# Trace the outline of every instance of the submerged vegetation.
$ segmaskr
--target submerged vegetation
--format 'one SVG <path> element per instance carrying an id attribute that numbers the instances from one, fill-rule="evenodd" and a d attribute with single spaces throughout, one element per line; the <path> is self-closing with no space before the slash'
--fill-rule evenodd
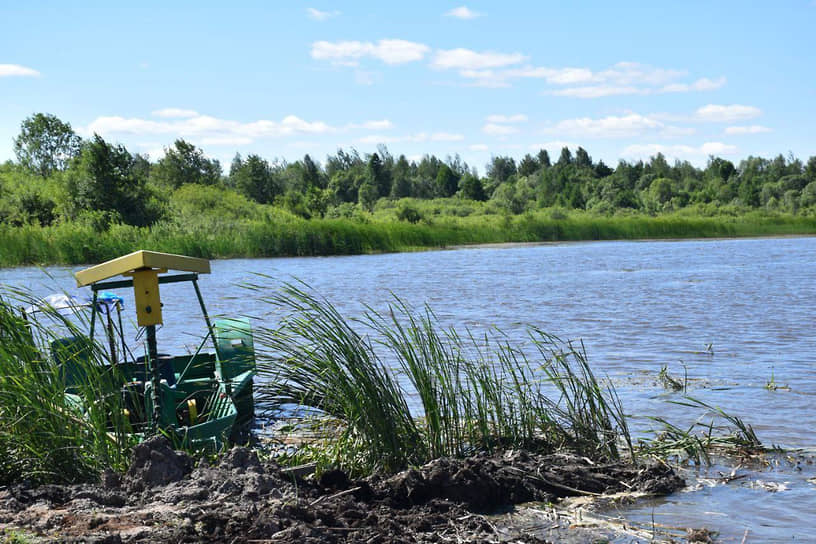
<path id="1" fill-rule="evenodd" d="M 660 153 L 646 162 L 620 162 L 614 169 L 592 159 L 584 148 L 566 149 L 552 162 L 546 150 L 519 159 L 494 156 L 481 175 L 457 156 L 443 160 L 429 154 L 416 161 L 394 156 L 383 146 L 370 154 L 339 150 L 321 165 L 308 155 L 293 163 L 237 154 L 228 171 L 189 142 L 177 140 L 157 162 L 96 136 L 82 141 L 67 124 L 49 114 L 36 114 L 24 120 L 14 145 L 17 161 L 0 164 L 0 267 L 31 263 L 80 263 L 104 260 L 140 248 L 214 258 L 342 254 L 387 251 L 477 243 L 800 234 L 816 234 L 816 156 L 805 162 L 791 156 L 768 159 L 751 156 L 737 164 L 712 156 L 704 169 L 683 161 L 670 165 Z"/>

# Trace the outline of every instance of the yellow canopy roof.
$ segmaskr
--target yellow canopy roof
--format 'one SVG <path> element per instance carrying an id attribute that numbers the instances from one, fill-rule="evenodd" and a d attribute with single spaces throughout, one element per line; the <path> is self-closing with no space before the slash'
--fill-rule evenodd
<path id="1" fill-rule="evenodd" d="M 210 274 L 210 260 L 179 255 L 142 250 L 130 254 L 96 265 L 74 273 L 79 287 L 89 285 L 113 277 L 126 274 L 141 269 L 155 269 L 174 270 Z"/>

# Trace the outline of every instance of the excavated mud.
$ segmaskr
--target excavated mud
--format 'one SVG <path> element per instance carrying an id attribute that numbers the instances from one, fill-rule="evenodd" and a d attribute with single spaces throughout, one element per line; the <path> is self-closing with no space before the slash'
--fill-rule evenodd
<path id="1" fill-rule="evenodd" d="M 637 467 L 623 464 L 596 463 L 571 454 L 535 455 L 513 451 L 497 457 L 479 455 L 464 459 L 440 459 L 392 476 L 353 480 L 340 470 L 328 471 L 318 479 L 297 477 L 272 463 L 262 463 L 252 449 L 234 448 L 213 467 L 202 461 L 196 467 L 186 454 L 174 452 L 164 438 L 157 437 L 135 447 L 132 466 L 124 476 L 106 472 L 97 485 L 27 487 L 20 485 L 0 490 L 0 529 L 19 531 L 46 541 L 115 543 L 126 542 L 263 542 L 304 544 L 322 542 L 410 543 L 421 542 L 546 542 L 533 535 L 513 534 L 513 530 L 499 530 L 484 514 L 515 504 L 532 501 L 552 502 L 567 496 L 635 491 L 665 495 L 685 485 L 669 467 L 657 464 Z"/>

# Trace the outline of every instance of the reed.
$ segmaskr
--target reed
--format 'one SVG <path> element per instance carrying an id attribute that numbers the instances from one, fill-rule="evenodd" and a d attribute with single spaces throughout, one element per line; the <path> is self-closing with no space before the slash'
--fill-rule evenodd
<path id="1" fill-rule="evenodd" d="M 704 414 L 686 428 L 682 428 L 659 417 L 651 417 L 652 420 L 660 424 L 661 428 L 654 432 L 655 439 L 641 441 L 640 448 L 643 453 L 657 456 L 664 459 L 673 458 L 679 461 L 692 461 L 696 464 L 711 464 L 711 454 L 730 456 L 750 456 L 764 452 L 765 448 L 750 424 L 746 424 L 741 418 L 729 414 L 720 408 L 685 395 L 682 400 L 670 401 L 676 404 L 692 408 L 703 408 Z"/>
<path id="2" fill-rule="evenodd" d="M 59 353 L 63 365 L 44 352 L 57 338 L 56 329 L 77 337 L 83 334 L 74 322 L 54 311 L 44 310 L 37 319 L 23 319 L 18 307 L 35 302 L 26 293 L 7 290 L 0 294 L 0 485 L 29 481 L 33 483 L 70 483 L 92 480 L 103 470 L 109 468 L 123 470 L 128 459 L 130 445 L 120 399 L 117 388 L 113 387 L 115 369 L 105 366 L 104 351 L 90 341 L 77 351 Z M 65 395 L 68 372 L 65 365 L 71 365 L 73 377 L 82 376 L 71 393 L 84 399 L 95 399 L 80 406 Z"/>
<path id="3" fill-rule="evenodd" d="M 118 225 L 102 230 L 83 222 L 65 222 L 46 227 L 27 225 L 16 227 L 0 224 L 0 266 L 31 264 L 79 264 L 104 261 L 138 249 L 146 249 L 210 258 L 334 255 L 400 251 L 481 243 L 725 237 L 816 233 L 816 217 L 754 212 L 708 216 L 687 211 L 657 216 L 630 214 L 608 216 L 576 211 L 554 213 L 546 209 L 515 216 L 498 214 L 487 205 L 470 203 L 474 211 L 463 216 L 460 211 L 465 204 L 448 200 L 415 203 L 425 219 L 415 224 L 397 220 L 391 206 L 357 218 L 319 219 L 306 220 L 275 207 L 255 205 L 241 216 L 242 207 L 203 209 L 196 215 L 189 211 L 148 228 Z"/>
<path id="4" fill-rule="evenodd" d="M 290 284 L 262 298 L 285 316 L 277 329 L 256 328 L 256 345 L 259 349 L 259 371 L 264 377 L 259 395 L 260 404 L 276 410 L 301 411 L 339 426 L 340 432 L 327 434 L 320 447 L 308 449 L 297 456 L 298 461 L 311 460 L 342 467 L 356 474 L 379 470 L 389 472 L 444 456 L 461 456 L 480 451 L 493 452 L 515 448 L 549 452 L 566 446 L 596 458 L 618 458 L 618 443 L 625 443 L 632 452 L 626 421 L 614 388 L 601 386 L 589 367 L 584 351 L 537 330 L 530 330 L 537 349 L 534 363 L 521 349 L 511 346 L 498 334 L 477 338 L 442 329 L 429 307 L 418 313 L 396 299 L 382 315 L 370 310 L 359 320 L 346 320 L 330 303 L 302 287 Z M 417 399 L 422 410 L 412 414 L 409 399 Z M 259 293 L 264 288 L 252 286 Z"/>

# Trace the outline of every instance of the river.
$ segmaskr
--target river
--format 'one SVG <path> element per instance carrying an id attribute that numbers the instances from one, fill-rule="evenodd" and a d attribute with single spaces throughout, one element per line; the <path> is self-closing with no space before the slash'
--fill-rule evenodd
<path id="1" fill-rule="evenodd" d="M 360 316 L 366 306 L 382 310 L 394 295 L 415 306 L 430 304 L 444 325 L 481 332 L 497 326 L 517 342 L 525 341 L 527 323 L 567 339 L 582 339 L 596 373 L 611 378 L 639 434 L 656 425 L 645 416 L 658 415 L 683 427 L 691 424 L 703 411 L 672 404 L 683 395 L 663 389 L 657 376 L 664 364 L 675 378 L 687 377 L 687 394 L 749 422 L 765 445 L 783 446 L 790 454 L 774 456 L 766 467 L 737 468 L 736 478 L 725 484 L 716 471 L 731 472 L 735 467 L 720 467 L 689 474 L 695 486 L 668 498 L 621 507 L 620 514 L 639 523 L 708 527 L 720 532 L 722 542 L 762 542 L 816 539 L 816 472 L 812 455 L 816 448 L 816 336 L 811 321 L 816 302 L 816 237 L 713 240 L 563 243 L 504 247 L 482 247 L 412 253 L 316 258 L 244 259 L 213 261 L 211 274 L 200 281 L 211 314 L 252 315 L 274 326 L 276 316 L 251 293 L 237 286 L 241 283 L 263 284 L 272 290 L 285 281 L 301 280 L 329 299 L 345 316 Z M 160 346 L 171 352 L 185 344 L 194 345 L 201 330 L 194 294 L 188 286 L 170 285 L 161 287 L 167 324 L 158 332 Z M 0 283 L 33 289 L 39 295 L 73 287 L 72 272 L 82 267 L 23 268 L 0 269 Z M 779 387 L 773 391 L 766 386 L 772 379 Z M 132 312 L 131 295 L 123 293 Z"/>

